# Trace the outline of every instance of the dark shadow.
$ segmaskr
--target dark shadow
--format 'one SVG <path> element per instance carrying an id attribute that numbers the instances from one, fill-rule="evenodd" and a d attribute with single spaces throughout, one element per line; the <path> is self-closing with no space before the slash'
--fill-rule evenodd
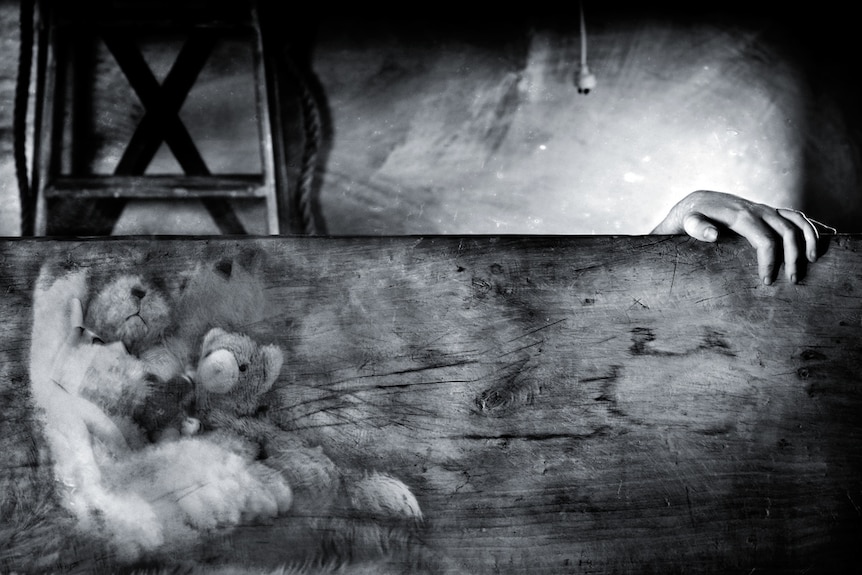
<path id="1" fill-rule="evenodd" d="M 313 13 L 297 12 L 284 18 L 280 3 L 273 1 L 260 2 L 261 26 L 269 69 L 270 99 L 275 109 L 273 126 L 279 198 L 279 218 L 283 234 L 326 235 L 326 226 L 319 202 L 322 179 L 332 145 L 334 133 L 327 95 L 313 68 L 313 51 L 320 18 Z"/>
<path id="2" fill-rule="evenodd" d="M 800 132 L 804 134 L 802 166 L 803 182 L 801 203 L 798 207 L 810 216 L 844 233 L 862 232 L 859 221 L 862 217 L 862 106 L 862 87 L 852 71 L 856 68 L 858 27 L 856 18 L 847 8 L 828 3 L 816 10 L 792 11 L 781 20 L 783 27 L 778 38 L 791 63 L 797 67 L 805 98 L 799 121 L 802 125 Z"/>
<path id="3" fill-rule="evenodd" d="M 46 234 L 50 236 L 103 236 L 110 235 L 126 204 L 126 199 L 116 199 L 84 200 L 76 199 L 57 198 L 48 200 L 47 207 L 48 216 Z"/>

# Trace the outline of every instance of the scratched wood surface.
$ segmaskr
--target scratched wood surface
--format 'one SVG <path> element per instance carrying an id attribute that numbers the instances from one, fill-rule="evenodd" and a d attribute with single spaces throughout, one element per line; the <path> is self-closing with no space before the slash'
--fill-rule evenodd
<path id="1" fill-rule="evenodd" d="M 768 288 L 757 281 L 753 251 L 740 239 L 709 246 L 683 237 L 470 237 L 42 240 L 0 242 L 0 327 L 3 344 L 0 353 L 0 481 L 6 494 L 0 502 L 0 571 L 80 569 L 99 564 L 98 548 L 63 543 L 71 534 L 57 503 L 29 396 L 27 371 L 32 289 L 42 261 L 57 257 L 107 275 L 120 262 L 133 262 L 168 275 L 193 263 L 255 250 L 265 255 L 264 278 L 273 304 L 270 321 L 254 326 L 256 335 L 278 341 L 287 356 L 280 382 L 296 402 L 279 416 L 284 429 L 320 444 L 338 462 L 389 471 L 414 488 L 424 513 L 421 541 L 469 573 L 845 572 L 855 565 L 862 534 L 862 296 L 862 236 L 835 236 L 798 286 L 779 279 Z M 272 567 L 302 557 L 301 546 L 316 535 L 277 524 L 239 528 L 205 550 L 205 557 L 228 556 L 246 565 Z"/>

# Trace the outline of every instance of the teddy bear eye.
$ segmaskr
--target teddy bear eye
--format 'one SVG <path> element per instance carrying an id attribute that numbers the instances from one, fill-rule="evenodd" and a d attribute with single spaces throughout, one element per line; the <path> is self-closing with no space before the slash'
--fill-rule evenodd
<path id="1" fill-rule="evenodd" d="M 240 372 L 244 372 L 247 370 L 248 366 L 248 364 L 244 363 L 245 364 L 241 364 L 239 367 Z"/>

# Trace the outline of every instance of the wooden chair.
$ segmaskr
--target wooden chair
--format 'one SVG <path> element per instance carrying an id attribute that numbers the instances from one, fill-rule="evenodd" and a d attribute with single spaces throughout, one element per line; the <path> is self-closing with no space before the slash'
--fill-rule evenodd
<path id="1" fill-rule="evenodd" d="M 283 153 L 278 108 L 271 85 L 273 73 L 264 46 L 256 2 L 213 0 L 59 0 L 43 0 L 38 6 L 40 22 L 37 51 L 37 85 L 32 186 L 34 201 L 34 235 L 45 235 L 49 229 L 50 205 L 56 199 L 102 202 L 118 217 L 127 199 L 201 199 L 223 234 L 246 233 L 231 202 L 251 200 L 265 202 L 267 233 L 280 234 L 286 221 L 286 176 L 277 173 L 276 155 Z M 248 80 L 235 83 L 244 91 L 227 110 L 220 95 L 212 111 L 206 106 L 214 103 L 203 96 L 194 101 L 197 117 L 212 118 L 209 130 L 232 118 L 245 118 L 242 129 L 246 135 L 254 132 L 254 155 L 238 140 L 233 149 L 249 161 L 238 171 L 214 169 L 190 128 L 200 127 L 183 119 L 184 105 L 194 98 L 196 83 L 206 66 L 226 66 L 234 70 L 245 63 Z M 123 130 L 112 130 L 112 122 L 124 123 L 129 142 L 109 145 L 104 142 Z M 99 88 L 110 93 L 97 104 L 93 99 L 95 86 L 107 69 L 110 84 Z M 161 56 L 161 70 L 154 71 L 143 50 L 144 45 Z M 171 55 L 165 44 L 179 48 L 169 69 Z M 233 50 L 234 58 L 213 58 L 214 51 L 223 56 Z M 175 169 L 163 168 L 172 153 Z M 218 71 L 209 70 L 209 78 L 218 78 Z M 138 122 L 133 131 L 128 127 L 130 119 Z"/>

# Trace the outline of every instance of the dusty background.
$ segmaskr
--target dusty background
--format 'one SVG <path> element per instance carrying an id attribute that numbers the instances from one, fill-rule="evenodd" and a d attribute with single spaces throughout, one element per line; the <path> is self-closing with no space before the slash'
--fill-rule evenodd
<path id="1" fill-rule="evenodd" d="M 589 95 L 578 94 L 574 81 L 581 55 L 577 11 L 514 14 L 456 19 L 440 7 L 421 19 L 407 13 L 350 13 L 335 9 L 284 21 L 286 41 L 299 29 L 309 41 L 312 68 L 324 90 L 328 140 L 318 175 L 323 231 L 333 234 L 409 234 L 508 233 L 647 234 L 675 202 L 692 190 L 705 188 L 730 192 L 778 206 L 794 206 L 844 231 L 860 231 L 860 122 L 851 64 L 852 25 L 848 13 L 825 4 L 775 13 L 762 8 L 725 4 L 681 11 L 653 3 L 648 6 L 586 4 L 588 62 L 599 83 Z M 211 166 L 237 166 L 253 146 L 241 117 L 247 76 L 225 59 L 211 63 L 181 114 Z M 13 0 L 0 0 L 0 235 L 18 235 L 19 208 L 12 156 L 12 118 L 18 50 L 18 4 Z M 127 207 L 114 233 L 217 233 L 212 221 L 193 201 L 165 211 L 148 204 Z M 116 74 L 111 81 L 94 87 L 94 101 L 130 109 L 126 119 L 114 117 L 107 128 L 103 160 L 109 163 L 133 130 L 140 106 L 131 90 L 117 89 Z M 265 232 L 260 207 L 241 212 L 251 232 Z M 174 59 L 169 50 L 150 57 L 153 69 L 162 69 Z M 154 169 L 171 172 L 173 159 L 164 149 Z M 299 159 L 293 155 L 285 160 L 294 172 Z"/>

